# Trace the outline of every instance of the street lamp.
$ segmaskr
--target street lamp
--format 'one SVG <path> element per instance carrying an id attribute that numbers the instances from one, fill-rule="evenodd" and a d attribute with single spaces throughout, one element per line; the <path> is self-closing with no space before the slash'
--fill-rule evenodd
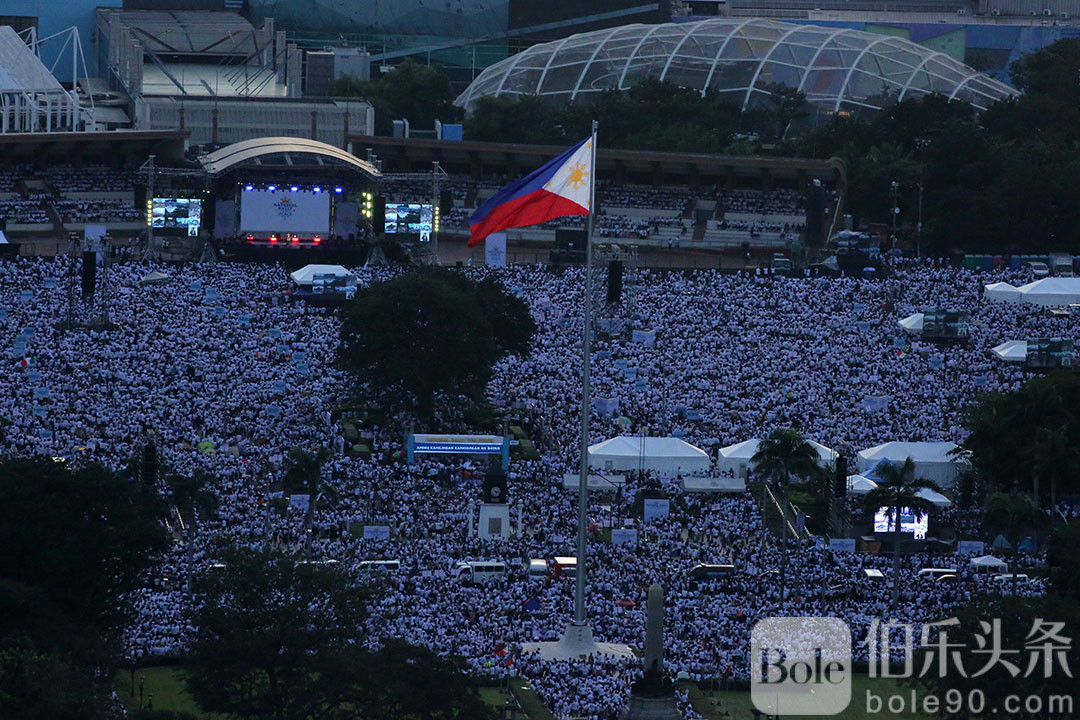
<path id="1" fill-rule="evenodd" d="M 899 184 L 896 180 L 892 181 L 890 186 L 892 201 L 892 242 L 894 246 L 897 238 L 897 222 L 899 211 L 897 204 L 897 199 L 899 188 Z"/>

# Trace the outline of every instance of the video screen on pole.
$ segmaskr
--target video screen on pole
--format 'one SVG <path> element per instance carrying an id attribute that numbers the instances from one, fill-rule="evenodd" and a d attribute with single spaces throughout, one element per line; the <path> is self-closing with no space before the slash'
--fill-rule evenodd
<path id="1" fill-rule="evenodd" d="M 178 198 L 156 198 L 152 198 L 151 209 L 152 227 L 156 230 L 161 230 L 161 234 L 172 234 L 196 237 L 201 226 L 202 200 L 198 199 Z"/>
<path id="2" fill-rule="evenodd" d="M 407 234 L 418 235 L 422 243 L 430 240 L 433 227 L 434 206 L 430 204 L 412 204 L 386 203 L 384 234 Z"/>
<path id="3" fill-rule="evenodd" d="M 1029 368 L 1040 369 L 1068 368 L 1073 366 L 1074 348 L 1074 340 L 1070 338 L 1035 338 L 1027 340 L 1026 363 Z"/>
<path id="4" fill-rule="evenodd" d="M 275 191 L 259 189 L 241 192 L 240 215 L 240 232 L 311 235 L 328 234 L 330 227 L 330 194 L 322 191 L 281 189 Z"/>
<path id="5" fill-rule="evenodd" d="M 934 308 L 923 311 L 923 323 L 922 336 L 926 338 L 968 338 L 969 322 L 969 311 L 946 310 L 941 308 Z"/>
<path id="6" fill-rule="evenodd" d="M 928 531 L 930 517 L 926 514 L 916 513 L 909 508 L 900 508 L 900 533 L 913 533 L 914 539 L 919 540 L 925 539 Z M 880 507 L 874 515 L 874 533 L 890 533 L 894 531 L 895 521 L 890 507 Z"/>

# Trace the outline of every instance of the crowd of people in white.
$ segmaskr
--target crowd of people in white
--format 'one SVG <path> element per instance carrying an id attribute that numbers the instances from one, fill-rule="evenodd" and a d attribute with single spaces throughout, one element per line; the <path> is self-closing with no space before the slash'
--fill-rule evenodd
<path id="1" fill-rule="evenodd" d="M 379 573 L 368 626 L 372 642 L 390 635 L 465 657 L 475 672 L 489 676 L 524 675 L 557 716 L 614 718 L 637 671 L 626 661 L 597 658 L 586 664 L 553 663 L 519 653 L 520 643 L 557 638 L 572 615 L 572 581 L 563 575 L 531 580 L 520 567 L 530 559 L 574 554 L 575 494 L 562 488 L 562 474 L 576 470 L 584 271 L 536 266 L 462 270 L 476 276 L 492 274 L 528 303 L 538 327 L 530 354 L 499 362 L 488 396 L 530 429 L 541 459 L 513 461 L 509 475 L 510 504 L 521 509 L 521 522 L 512 540 L 481 540 L 466 533 L 480 490 L 448 461 L 405 462 L 402 428 L 392 424 L 363 429 L 371 457 L 346 454 L 334 412 L 347 395 L 348 379 L 334 365 L 339 326 L 333 311 L 285 301 L 289 274 L 278 265 L 114 263 L 110 279 L 112 331 L 60 331 L 55 324 L 66 313 L 70 261 L 63 258 L 0 264 L 0 321 L 10 368 L 0 379 L 4 454 L 60 456 L 124 468 L 150 429 L 171 472 L 212 472 L 221 508 L 169 552 L 159 573 L 135 596 L 136 615 L 126 635 L 133 656 L 179 655 L 192 632 L 185 579 L 214 562 L 213 543 L 222 537 L 242 546 L 272 545 L 298 554 L 305 545 L 302 502 L 280 514 L 270 510 L 289 448 L 336 450 L 322 471 L 341 501 L 315 510 L 311 556 L 357 571 L 360 560 L 399 559 L 400 571 Z M 593 365 L 595 396 L 619 399 L 618 417 L 592 414 L 592 441 L 624 433 L 676 434 L 709 451 L 797 423 L 806 436 L 833 448 L 842 441 L 858 449 L 891 440 L 962 440 L 961 411 L 980 390 L 1015 390 L 1026 372 L 991 359 L 989 348 L 1013 337 L 1076 335 L 1076 320 L 1030 306 L 981 302 L 981 284 L 1020 278 L 922 263 L 896 267 L 887 280 L 628 270 L 622 304 L 600 308 Z M 758 618 L 777 612 L 781 547 L 763 528 L 755 497 L 684 494 L 674 479 L 631 475 L 624 491 L 593 496 L 587 608 L 598 639 L 642 646 L 645 589 L 656 581 L 667 589 L 667 669 L 697 679 L 745 677 L 749 629 Z M 788 614 L 837 616 L 852 624 L 858 659 L 871 620 L 887 614 L 889 594 L 860 571 L 873 566 L 892 576 L 888 557 L 790 546 Z M 967 569 L 965 558 L 912 556 L 902 562 L 899 606 L 888 616 L 918 624 L 946 617 L 988 584 Z M 928 305 L 971 310 L 971 336 L 968 344 L 934 348 L 917 342 L 899 359 L 893 345 L 897 319 Z M 506 583 L 479 585 L 457 582 L 450 570 L 457 560 L 498 560 L 512 570 Z M 647 525 L 631 509 L 636 489 L 657 481 L 672 499 L 670 516 Z M 734 563 L 737 573 L 714 583 L 697 583 L 685 574 L 697 562 Z M 601 542 L 598 528 L 628 522 L 641 531 L 636 546 Z M 915 576 L 924 563 L 957 567 L 957 583 L 935 583 Z M 362 524 L 390 526 L 390 539 L 362 539 L 350 530 Z M 396 269 L 356 269 L 362 285 L 387 279 Z M 870 415 L 860 405 L 866 394 L 889 398 L 887 407 Z M 655 330 L 655 345 L 632 342 L 633 329 Z M 139 283 L 153 269 L 170 276 L 160 284 Z M 962 511 L 950 511 L 962 528 L 975 525 Z M 930 354 L 944 355 L 941 369 L 930 367 Z M 700 420 L 687 421 L 685 407 L 700 411 Z"/>

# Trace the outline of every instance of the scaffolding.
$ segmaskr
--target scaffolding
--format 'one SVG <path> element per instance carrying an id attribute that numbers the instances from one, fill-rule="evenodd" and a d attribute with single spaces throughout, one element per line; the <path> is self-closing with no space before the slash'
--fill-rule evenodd
<path id="1" fill-rule="evenodd" d="M 0 133 L 57 132 L 72 132 L 84 130 L 92 117 L 93 107 L 92 99 L 87 96 L 85 108 L 77 89 L 79 79 L 87 77 L 85 61 L 77 28 L 73 27 L 44 38 L 38 38 L 35 27 L 17 34 L 10 26 L 0 26 Z M 73 82 L 71 90 L 64 89 L 52 72 L 59 63 L 68 59 L 71 61 Z M 40 58 L 40 47 L 47 42 L 64 43 L 51 67 L 46 67 Z"/>

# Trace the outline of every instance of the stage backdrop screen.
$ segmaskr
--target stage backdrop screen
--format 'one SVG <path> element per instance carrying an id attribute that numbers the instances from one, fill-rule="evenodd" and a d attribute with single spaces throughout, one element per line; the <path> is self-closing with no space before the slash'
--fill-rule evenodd
<path id="1" fill-rule="evenodd" d="M 430 240 L 433 227 L 433 204 L 410 204 L 386 203 L 384 233 L 389 233 L 418 235 L 422 243 Z"/>
<path id="2" fill-rule="evenodd" d="M 288 234 L 328 234 L 330 226 L 330 194 L 325 192 L 316 193 L 309 190 L 293 192 L 286 190 L 270 191 L 264 190 L 241 191 L 241 232 Z"/>
<path id="3" fill-rule="evenodd" d="M 157 230 L 162 230 L 164 234 L 186 235 L 194 237 L 198 236 L 201 224 L 202 204 L 201 199 L 175 198 L 156 198 L 152 199 L 152 227 Z"/>
<path id="4" fill-rule="evenodd" d="M 900 508 L 900 533 L 913 533 L 914 539 L 919 540 L 925 539 L 929 528 L 929 515 L 916 513 L 909 508 Z M 889 508 L 881 506 L 874 516 L 874 533 L 884 533 L 893 532 L 895 525 L 895 521 Z"/>

